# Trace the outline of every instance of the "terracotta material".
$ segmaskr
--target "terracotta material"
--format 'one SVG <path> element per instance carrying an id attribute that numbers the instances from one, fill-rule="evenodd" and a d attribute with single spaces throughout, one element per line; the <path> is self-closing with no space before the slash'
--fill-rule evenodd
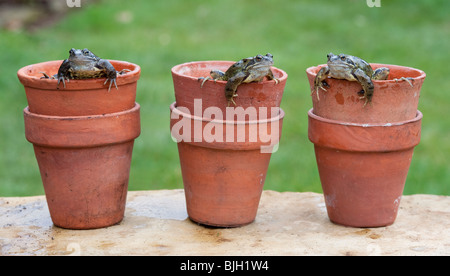
<path id="1" fill-rule="evenodd" d="M 111 63 L 117 71 L 124 69 L 128 69 L 132 71 L 122 75 L 118 75 L 116 80 L 118 89 L 113 86 L 108 93 L 108 85 L 104 85 L 105 78 L 97 79 L 75 80 L 66 81 L 66 89 L 61 82 L 57 90 L 57 79 L 40 79 L 43 75 L 39 72 L 45 72 L 49 75 L 56 74 L 62 61 L 50 61 L 26 66 L 20 69 L 17 74 L 20 81 L 24 86 L 30 111 L 37 114 L 57 116 L 74 116 L 97 115 L 118 112 L 128 110 L 134 107 L 135 103 L 137 82 L 140 76 L 140 67 L 135 64 L 123 61 L 110 60 Z"/>
<path id="2" fill-rule="evenodd" d="M 134 139 L 140 135 L 140 106 L 136 103 L 134 107 L 125 111 L 103 115 L 85 116 L 51 116 L 32 113 L 28 107 L 24 109 L 25 133 L 27 140 L 33 144 L 35 153 L 45 190 L 48 205 L 53 223 L 60 227 L 74 229 L 87 229 L 105 227 L 118 223 L 123 220 Z"/>
<path id="3" fill-rule="evenodd" d="M 331 120 L 315 115 L 312 108 L 308 113 L 309 119 L 309 127 L 308 132 L 310 141 L 314 143 L 315 153 L 326 204 L 328 215 L 331 221 L 343 225 L 357 227 L 378 227 L 392 224 L 395 220 L 413 153 L 413 149 L 420 141 L 422 114 L 418 111 L 415 118 L 396 123 L 380 124 L 360 124 Z"/>
<path id="4" fill-rule="evenodd" d="M 226 109 L 228 103 L 225 97 L 225 81 L 207 81 L 201 88 L 201 82 L 197 78 L 210 76 L 210 71 L 216 69 L 225 71 L 235 62 L 229 61 L 200 61 L 196 62 L 191 62 L 178 65 L 172 68 L 172 73 L 174 85 L 176 104 L 180 107 L 187 107 L 192 115 L 194 112 L 194 99 L 202 99 L 201 114 L 207 108 L 212 106 L 221 108 L 223 114 L 226 114 Z M 267 118 L 278 116 L 278 112 L 271 114 L 271 107 L 280 107 L 281 100 L 288 76 L 284 71 L 272 66 L 273 75 L 281 81 L 277 85 L 274 80 L 265 80 L 259 83 L 258 82 L 242 84 L 237 89 L 238 98 L 235 97 L 236 107 L 241 107 L 245 109 L 248 107 L 267 107 Z M 251 119 L 259 119 L 259 112 L 256 117 Z"/>
<path id="5" fill-rule="evenodd" d="M 415 118 L 419 100 L 420 91 L 426 75 L 423 71 L 408 67 L 394 65 L 378 64 L 371 64 L 372 68 L 387 67 L 390 69 L 389 80 L 378 80 L 373 81 L 375 88 L 372 103 L 363 107 L 365 100 L 360 100 L 358 93 L 362 88 L 360 84 L 353 81 L 341 80 L 330 78 L 326 80 L 330 87 L 325 91 L 319 89 L 319 100 L 317 99 L 316 92 L 314 88 L 314 80 L 318 72 L 323 65 L 308 68 L 306 71 L 310 85 L 314 114 L 329 119 L 341 121 L 359 123 L 363 122 L 368 123 L 387 123 L 398 122 L 413 119 Z M 413 88 L 405 81 L 393 81 L 394 78 L 409 77 L 413 78 Z"/>
<path id="6" fill-rule="evenodd" d="M 190 115 L 179 110 L 173 102 L 171 106 L 171 129 L 173 137 L 179 141 L 178 147 L 188 214 L 192 220 L 205 225 L 224 227 L 233 227 L 245 225 L 251 222 L 255 219 L 270 159 L 272 153 L 261 153 L 265 146 L 277 144 L 281 136 L 282 121 L 285 113 L 280 111 L 279 115 L 268 120 L 260 120 L 243 122 L 237 121 L 208 120 Z M 207 140 L 206 135 L 202 135 L 195 143 L 195 133 L 207 133 L 210 126 L 216 131 L 223 129 L 223 136 L 216 137 L 223 137 L 224 142 Z M 270 142 L 258 135 L 254 141 L 248 133 L 254 133 L 256 128 L 261 129 L 262 125 L 266 125 L 273 140 Z M 196 132 L 191 131 L 190 139 L 185 136 L 178 133 L 176 125 L 184 121 L 190 125 L 191 130 L 198 128 Z M 228 132 L 234 132 L 231 136 L 235 142 L 225 140 Z M 246 133 L 238 137 L 237 133 Z"/>

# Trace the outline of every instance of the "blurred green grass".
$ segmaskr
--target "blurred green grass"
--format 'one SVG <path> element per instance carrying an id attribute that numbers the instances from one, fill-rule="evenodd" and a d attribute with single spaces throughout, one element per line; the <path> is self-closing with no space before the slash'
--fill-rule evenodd
<path id="1" fill-rule="evenodd" d="M 364 0 L 320 1 L 305 0 L 187 1 L 176 0 L 154 1 L 141 0 L 129 1 L 110 0 L 92 4 L 84 2 L 58 24 L 32 33 L 0 31 L 0 139 L 1 145 L 0 168 L 0 196 L 24 196 L 44 194 L 32 145 L 25 140 L 22 110 L 27 104 L 24 91 L 16 76 L 17 69 L 30 64 L 49 60 L 66 59 L 70 48 L 88 48 L 102 58 L 124 60 L 139 64 L 142 70 L 141 78 L 138 83 L 137 100 L 141 105 L 142 133 L 135 143 L 129 185 L 129 190 L 144 190 L 174 188 L 183 188 L 176 144 L 170 139 L 169 124 L 169 106 L 174 100 L 170 68 L 177 64 L 199 60 L 237 60 L 245 57 L 269 52 L 273 54 L 275 65 L 289 74 L 282 105 L 286 113 L 279 150 L 272 157 L 264 189 L 282 191 L 307 191 L 322 192 L 312 145 L 307 138 L 307 112 L 312 106 L 305 68 L 324 63 L 328 52 L 345 53 L 359 56 L 370 62 L 404 65 L 423 70 L 428 74 L 421 92 L 419 108 L 424 113 L 421 143 L 416 147 L 405 189 L 405 194 L 421 193 L 450 195 L 450 171 L 448 157 L 450 150 L 450 117 L 446 116 L 450 69 L 450 21 L 448 17 L 450 2 L 445 0 L 417 1 L 400 0 L 392 1 L 382 0 L 381 8 L 369 8 Z"/>

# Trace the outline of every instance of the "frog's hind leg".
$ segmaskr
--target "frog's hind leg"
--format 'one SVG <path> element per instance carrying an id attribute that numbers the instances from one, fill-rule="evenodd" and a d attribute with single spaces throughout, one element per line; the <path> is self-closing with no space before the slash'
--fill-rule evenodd
<path id="1" fill-rule="evenodd" d="M 327 91 L 325 87 L 329 88 L 330 87 L 326 81 L 325 81 L 328 77 L 330 71 L 328 66 L 324 66 L 326 67 L 322 67 L 317 74 L 314 81 L 314 87 L 317 97 L 318 100 L 320 100 L 319 95 L 319 88 L 323 90 L 323 91 Z M 311 94 L 311 96 L 314 92 L 314 89 Z"/>
<path id="2" fill-rule="evenodd" d="M 234 99 L 238 96 L 236 92 L 239 85 L 244 82 L 244 80 L 249 76 L 244 73 L 238 73 L 233 77 L 228 80 L 226 85 L 225 88 L 225 96 L 228 101 L 229 106 L 231 102 L 232 103 L 236 106 Z"/>
<path id="3" fill-rule="evenodd" d="M 267 77 L 268 80 L 274 80 L 275 82 L 275 84 L 277 84 L 281 81 L 279 79 L 274 77 L 272 70 L 269 70 L 269 72 L 266 77 Z"/>
<path id="4" fill-rule="evenodd" d="M 372 82 L 370 77 L 366 75 L 364 71 L 360 69 L 358 69 L 352 74 L 361 85 L 364 92 L 364 95 L 359 99 L 365 99 L 364 107 L 369 103 L 370 103 L 373 96 L 374 91 L 374 87 L 373 82 Z"/>
<path id="5" fill-rule="evenodd" d="M 413 83 L 410 81 L 414 81 L 414 78 L 410 77 L 402 77 L 398 79 L 397 78 L 393 79 L 393 80 L 397 82 L 400 81 L 404 81 L 408 82 L 411 87 L 413 87 Z"/>
<path id="6" fill-rule="evenodd" d="M 218 80 L 224 80 L 225 73 L 223 71 L 217 70 L 211 70 L 210 72 L 210 76 L 204 77 L 199 77 L 198 80 L 203 80 L 201 84 L 201 88 L 203 87 L 204 83 L 208 80 L 214 80 L 215 83 Z"/>

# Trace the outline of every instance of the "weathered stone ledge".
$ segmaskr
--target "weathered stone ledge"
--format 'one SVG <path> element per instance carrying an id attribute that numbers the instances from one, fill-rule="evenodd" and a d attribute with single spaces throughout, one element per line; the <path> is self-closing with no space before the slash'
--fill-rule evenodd
<path id="1" fill-rule="evenodd" d="M 264 191 L 256 219 L 252 224 L 238 228 L 210 228 L 198 225 L 187 218 L 183 190 L 159 190 L 157 191 L 133 191 L 128 193 L 127 206 L 124 220 L 120 224 L 103 229 L 89 230 L 67 230 L 53 226 L 48 211 L 45 196 L 11 198 L 0 198 L 0 255 L 206 255 L 450 255 L 450 196 L 425 195 L 403 196 L 396 222 L 392 226 L 366 229 L 345 227 L 333 224 L 328 220 L 322 194 Z"/>

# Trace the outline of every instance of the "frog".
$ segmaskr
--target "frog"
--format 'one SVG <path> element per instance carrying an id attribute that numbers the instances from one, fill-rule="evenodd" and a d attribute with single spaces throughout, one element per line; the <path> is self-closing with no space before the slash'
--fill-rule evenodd
<path id="1" fill-rule="evenodd" d="M 351 81 L 356 81 L 361 84 L 362 90 L 357 93 L 361 95 L 360 99 L 365 99 L 364 107 L 369 103 L 371 103 L 374 91 L 374 86 L 372 80 L 387 80 L 390 72 L 389 68 L 385 67 L 381 67 L 373 70 L 369 63 L 359 57 L 343 54 L 335 55 L 330 52 L 327 56 L 328 61 L 326 66 L 320 69 L 314 81 L 314 88 L 315 88 L 318 100 L 319 100 L 319 94 L 318 92 L 319 88 L 326 91 L 325 87 L 329 88 L 330 87 L 325 80 L 329 77 Z M 412 87 L 413 85 L 411 82 L 412 78 L 405 78 L 403 77 L 399 79 L 393 79 L 397 82 L 400 80 L 406 80 Z"/>
<path id="2" fill-rule="evenodd" d="M 208 80 L 214 80 L 215 83 L 218 80 L 227 81 L 225 88 L 225 96 L 228 102 L 229 107 L 231 103 L 236 106 L 234 99 L 239 96 L 236 92 L 239 85 L 243 83 L 257 82 L 261 82 L 266 76 L 268 80 L 274 80 L 276 85 L 280 81 L 274 77 L 271 67 L 273 64 L 273 57 L 269 52 L 264 56 L 260 54 L 255 56 L 242 59 L 232 65 L 224 72 L 220 70 L 210 70 L 210 76 L 206 77 L 201 77 L 197 80 L 203 80 L 201 86 Z"/>
<path id="3" fill-rule="evenodd" d="M 106 77 L 104 84 L 105 85 L 110 82 L 108 90 L 109 92 L 113 83 L 118 90 L 116 80 L 117 74 L 122 74 L 129 70 L 127 69 L 117 72 L 113 66 L 108 60 L 100 58 L 86 48 L 82 49 L 71 48 L 69 52 L 69 58 L 64 60 L 60 66 L 57 74 L 51 77 L 48 76 L 45 72 L 41 72 L 44 76 L 41 78 L 46 78 L 57 79 L 57 90 L 62 81 L 64 88 L 66 87 L 65 81 L 69 82 L 70 79 L 78 79 L 101 78 Z"/>

